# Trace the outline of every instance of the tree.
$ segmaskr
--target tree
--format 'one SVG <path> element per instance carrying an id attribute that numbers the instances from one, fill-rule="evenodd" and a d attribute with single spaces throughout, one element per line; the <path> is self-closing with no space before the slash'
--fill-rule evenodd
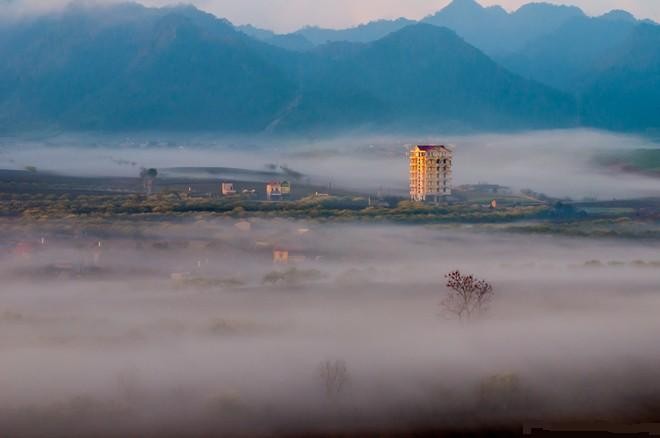
<path id="1" fill-rule="evenodd" d="M 147 195 L 151 195 L 153 190 L 153 185 L 154 181 L 158 175 L 157 169 L 153 168 L 145 169 L 147 168 L 142 168 L 140 173 L 140 177 L 143 181 L 143 185 L 146 191 Z"/>
<path id="2" fill-rule="evenodd" d="M 485 281 L 478 279 L 472 275 L 464 275 L 458 270 L 450 273 L 445 276 L 447 280 L 446 286 L 449 290 L 448 295 L 442 300 L 441 305 L 446 312 L 461 319 L 465 319 L 475 316 L 484 312 L 495 294 L 492 285 Z"/>

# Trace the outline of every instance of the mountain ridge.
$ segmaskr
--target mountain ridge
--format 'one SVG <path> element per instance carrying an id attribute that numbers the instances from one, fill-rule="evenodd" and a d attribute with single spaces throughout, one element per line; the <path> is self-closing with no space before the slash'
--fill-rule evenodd
<path id="1" fill-rule="evenodd" d="M 578 15 L 549 34 L 528 42 L 529 51 L 521 58 L 493 57 L 452 29 L 424 22 L 409 24 L 378 39 L 359 42 L 331 42 L 315 47 L 301 47 L 299 41 L 273 43 L 274 35 L 249 26 L 238 26 L 190 6 L 159 8 L 122 4 L 95 9 L 88 7 L 68 8 L 60 13 L 0 27 L 0 130 L 9 131 L 45 126 L 73 129 L 137 130 L 141 129 L 214 130 L 226 132 L 305 132 L 362 127 L 377 129 L 442 129 L 448 127 L 495 130 L 574 127 L 582 120 L 588 126 L 643 130 L 658 127 L 660 111 L 655 103 L 657 65 L 660 59 L 657 26 L 633 21 L 620 11 L 597 19 Z M 510 14 L 497 8 L 483 8 L 475 0 L 459 0 L 453 10 L 485 10 L 500 16 L 534 17 L 547 9 L 544 4 L 528 5 Z M 546 60 L 549 67 L 563 66 L 567 71 L 551 72 L 558 78 L 585 83 L 575 88 L 559 86 L 527 69 Z M 565 26 L 574 26 L 578 35 L 590 28 L 593 36 L 580 46 Z M 601 35 L 619 27 L 623 30 L 615 43 L 603 46 Z M 617 102 L 624 99 L 631 106 L 622 110 Z M 567 16 L 577 13 L 569 7 L 561 12 Z"/>

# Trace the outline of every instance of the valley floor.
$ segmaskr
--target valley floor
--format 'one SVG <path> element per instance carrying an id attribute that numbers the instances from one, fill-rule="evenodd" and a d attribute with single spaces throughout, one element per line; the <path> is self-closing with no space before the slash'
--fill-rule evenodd
<path id="1" fill-rule="evenodd" d="M 299 437 L 520 436 L 525 428 L 534 436 L 553 436 L 574 427 L 637 431 L 660 420 L 660 387 L 657 310 L 660 305 L 660 201 L 656 199 L 609 201 L 561 201 L 529 192 L 517 195 L 492 188 L 461 187 L 452 201 L 439 205 L 414 204 L 396 197 L 375 198 L 350 192 L 317 193 L 320 188 L 303 185 L 291 199 L 276 202 L 241 196 L 223 197 L 187 189 L 184 181 L 162 179 L 155 195 L 146 196 L 138 178 L 72 178 L 23 172 L 0 174 L 0 358 L 0 435 L 32 437 L 69 436 L 194 436 Z M 446 306 L 445 275 L 455 270 L 487 280 L 495 288 L 492 300 L 475 318 L 460 320 Z"/>
<path id="2" fill-rule="evenodd" d="M 660 199 L 654 198 L 602 201 L 564 201 L 531 192 L 516 194 L 494 185 L 459 186 L 448 201 L 437 204 L 412 203 L 394 195 L 382 197 L 335 189 L 328 193 L 320 192 L 325 188 L 302 183 L 296 184 L 291 196 L 279 201 L 267 201 L 261 192 L 246 195 L 220 196 L 217 179 L 198 179 L 165 178 L 157 182 L 157 193 L 146 197 L 140 178 L 92 178 L 70 177 L 22 171 L 0 171 L 0 221 L 7 227 L 20 228 L 35 223 L 46 223 L 53 228 L 97 228 L 104 224 L 107 233 L 137 222 L 189 222 L 201 219 L 226 218 L 239 222 L 260 219 L 312 220 L 318 222 L 419 224 L 460 227 L 476 226 L 487 231 L 504 231 L 537 234 L 570 235 L 588 237 L 616 237 L 660 240 Z M 239 183 L 241 187 L 262 187 L 264 183 Z"/>

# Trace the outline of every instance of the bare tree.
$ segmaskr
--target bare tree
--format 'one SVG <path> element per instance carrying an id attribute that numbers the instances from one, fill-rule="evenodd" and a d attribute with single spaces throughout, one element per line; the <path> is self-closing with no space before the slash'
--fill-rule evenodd
<path id="1" fill-rule="evenodd" d="M 319 366 L 319 375 L 324 385 L 327 398 L 332 398 L 338 395 L 349 382 L 349 375 L 346 363 L 342 360 L 334 360 L 336 361 L 325 360 Z"/>
<path id="2" fill-rule="evenodd" d="M 445 276 L 447 280 L 446 286 L 449 290 L 448 295 L 442 300 L 441 305 L 446 312 L 461 319 L 466 319 L 484 312 L 494 295 L 493 286 L 486 281 L 478 279 L 472 275 L 464 275 L 458 270 L 450 273 Z"/>

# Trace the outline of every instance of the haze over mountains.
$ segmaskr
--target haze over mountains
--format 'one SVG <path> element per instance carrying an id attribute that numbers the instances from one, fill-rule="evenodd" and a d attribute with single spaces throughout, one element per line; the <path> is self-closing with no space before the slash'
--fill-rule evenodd
<path id="1" fill-rule="evenodd" d="M 131 3 L 107 6 L 71 6 L 61 12 L 20 21 L 0 23 L 0 130 L 7 132 L 41 129 L 142 130 L 146 129 L 207 130 L 242 133 L 286 133 L 319 132 L 360 128 L 384 130 L 441 129 L 478 130 L 521 129 L 590 126 L 608 129 L 644 131 L 660 128 L 660 25 L 639 21 L 622 10 L 592 19 L 576 8 L 532 3 L 510 14 L 500 7 L 483 7 L 473 0 L 457 0 L 420 23 L 405 19 L 377 21 L 343 31 L 308 27 L 286 36 L 248 26 L 234 27 L 231 23 L 191 7 L 149 8 Z"/>

